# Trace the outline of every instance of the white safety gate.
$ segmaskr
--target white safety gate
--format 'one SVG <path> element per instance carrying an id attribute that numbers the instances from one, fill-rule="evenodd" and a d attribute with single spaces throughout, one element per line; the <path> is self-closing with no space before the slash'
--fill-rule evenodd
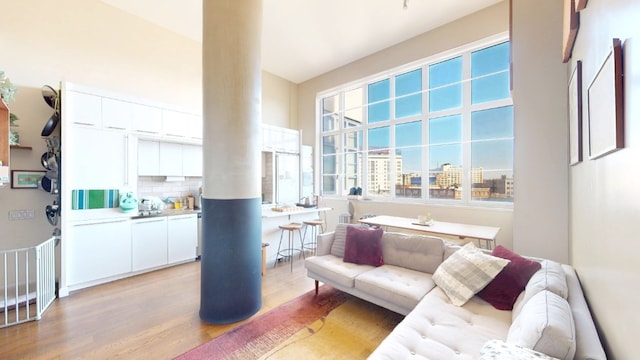
<path id="1" fill-rule="evenodd" d="M 0 328 L 33 320 L 39 320 L 44 312 L 52 303 L 56 297 L 55 268 L 55 249 L 57 237 L 55 236 L 33 247 L 20 249 L 0 250 L 0 270 L 2 277 L 0 300 L 0 314 L 3 320 L 0 324 Z"/>

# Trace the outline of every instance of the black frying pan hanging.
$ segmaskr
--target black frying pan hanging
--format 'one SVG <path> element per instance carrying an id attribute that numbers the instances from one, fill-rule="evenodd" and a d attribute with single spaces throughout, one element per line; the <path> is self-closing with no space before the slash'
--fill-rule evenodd
<path id="1" fill-rule="evenodd" d="M 46 123 L 42 130 L 41 135 L 41 136 L 46 137 L 50 135 L 58 125 L 60 118 L 59 114 L 56 110 Z"/>
<path id="2" fill-rule="evenodd" d="M 41 89 L 42 95 L 44 100 L 50 107 L 54 109 L 53 115 L 49 118 L 41 132 L 41 136 L 46 137 L 50 135 L 54 131 L 58 124 L 60 119 L 59 99 L 58 92 L 50 86 L 44 85 Z"/>

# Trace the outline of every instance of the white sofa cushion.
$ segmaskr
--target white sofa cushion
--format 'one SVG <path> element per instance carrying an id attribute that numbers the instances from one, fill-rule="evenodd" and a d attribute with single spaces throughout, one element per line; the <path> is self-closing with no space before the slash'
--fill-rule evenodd
<path id="1" fill-rule="evenodd" d="M 364 272 L 375 268 L 369 265 L 362 265 L 344 262 L 343 259 L 332 255 L 324 255 L 322 256 L 315 256 L 306 258 L 305 262 L 305 266 L 309 272 L 311 272 L 345 287 L 354 287 L 354 281 L 355 277 Z"/>
<path id="2" fill-rule="evenodd" d="M 506 342 L 525 347 L 564 360 L 573 360 L 576 349 L 576 343 L 575 326 L 572 312 L 568 303 L 565 299 L 548 290 L 544 290 L 537 293 L 525 303 L 520 313 L 510 327 Z"/>
<path id="3" fill-rule="evenodd" d="M 448 297 L 441 288 L 437 287 L 427 293 L 414 309 L 405 317 L 371 355 L 368 359 L 477 359 L 481 348 L 489 339 L 506 339 L 511 321 L 510 311 L 498 310 L 488 303 L 476 296 L 460 307 L 453 305 Z"/>
<path id="4" fill-rule="evenodd" d="M 521 360 L 558 360 L 558 359 L 530 349 L 521 347 L 511 343 L 507 343 L 501 340 L 493 339 L 484 344 L 484 345 L 480 352 L 480 356 L 479 360 L 512 360 L 516 359 Z"/>
<path id="5" fill-rule="evenodd" d="M 431 274 L 386 264 L 356 276 L 355 286 L 358 290 L 366 292 L 384 300 L 397 304 L 405 308 L 411 308 L 415 307 L 425 294 L 435 287 Z"/>
<path id="6" fill-rule="evenodd" d="M 382 239 L 382 251 L 384 263 L 427 273 L 433 274 L 439 265 L 442 263 L 444 251 L 444 241 L 440 238 L 422 235 L 415 235 L 392 232 L 384 232 Z"/>
<path id="7" fill-rule="evenodd" d="M 492 256 L 483 252 L 471 243 L 467 244 L 454 253 L 448 258 L 438 267 L 433 275 L 434 282 L 445 291 L 454 305 L 461 306 L 471 298 L 494 278 L 509 262 L 509 260 Z"/>
<path id="8" fill-rule="evenodd" d="M 521 311 L 522 307 L 534 296 L 538 293 L 544 290 L 550 291 L 567 300 L 568 292 L 568 287 L 565 272 L 560 263 L 549 260 L 543 260 L 541 263 L 541 267 L 528 281 L 524 291 L 519 297 L 514 304 L 512 316 L 514 321 Z"/>

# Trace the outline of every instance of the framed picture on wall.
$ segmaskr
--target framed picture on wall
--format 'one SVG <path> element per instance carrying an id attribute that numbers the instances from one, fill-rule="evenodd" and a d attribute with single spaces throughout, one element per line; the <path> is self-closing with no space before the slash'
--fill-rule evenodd
<path id="1" fill-rule="evenodd" d="M 583 148 L 582 125 L 582 61 L 577 61 L 569 79 L 568 90 L 569 112 L 570 150 L 570 165 L 574 165 L 582 161 Z"/>
<path id="2" fill-rule="evenodd" d="M 611 48 L 588 88 L 589 140 L 589 155 L 591 159 L 599 158 L 624 147 L 624 100 L 623 87 L 622 48 L 621 41 L 615 38 Z"/>
<path id="3" fill-rule="evenodd" d="M 44 171 L 39 171 L 17 170 L 12 170 L 11 173 L 11 188 L 16 189 L 37 189 L 41 178 L 47 173 Z"/>

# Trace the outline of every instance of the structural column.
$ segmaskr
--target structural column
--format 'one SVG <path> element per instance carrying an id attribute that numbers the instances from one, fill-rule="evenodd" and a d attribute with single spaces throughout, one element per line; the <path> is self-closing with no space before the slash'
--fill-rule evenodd
<path id="1" fill-rule="evenodd" d="M 261 145 L 261 58 L 262 0 L 203 0 L 203 96 L 204 112 L 202 230 L 201 290 L 200 318 L 206 322 L 222 324 L 240 321 L 256 313 L 262 307 L 261 280 L 261 187 L 260 179 L 261 165 L 260 157 Z"/>

